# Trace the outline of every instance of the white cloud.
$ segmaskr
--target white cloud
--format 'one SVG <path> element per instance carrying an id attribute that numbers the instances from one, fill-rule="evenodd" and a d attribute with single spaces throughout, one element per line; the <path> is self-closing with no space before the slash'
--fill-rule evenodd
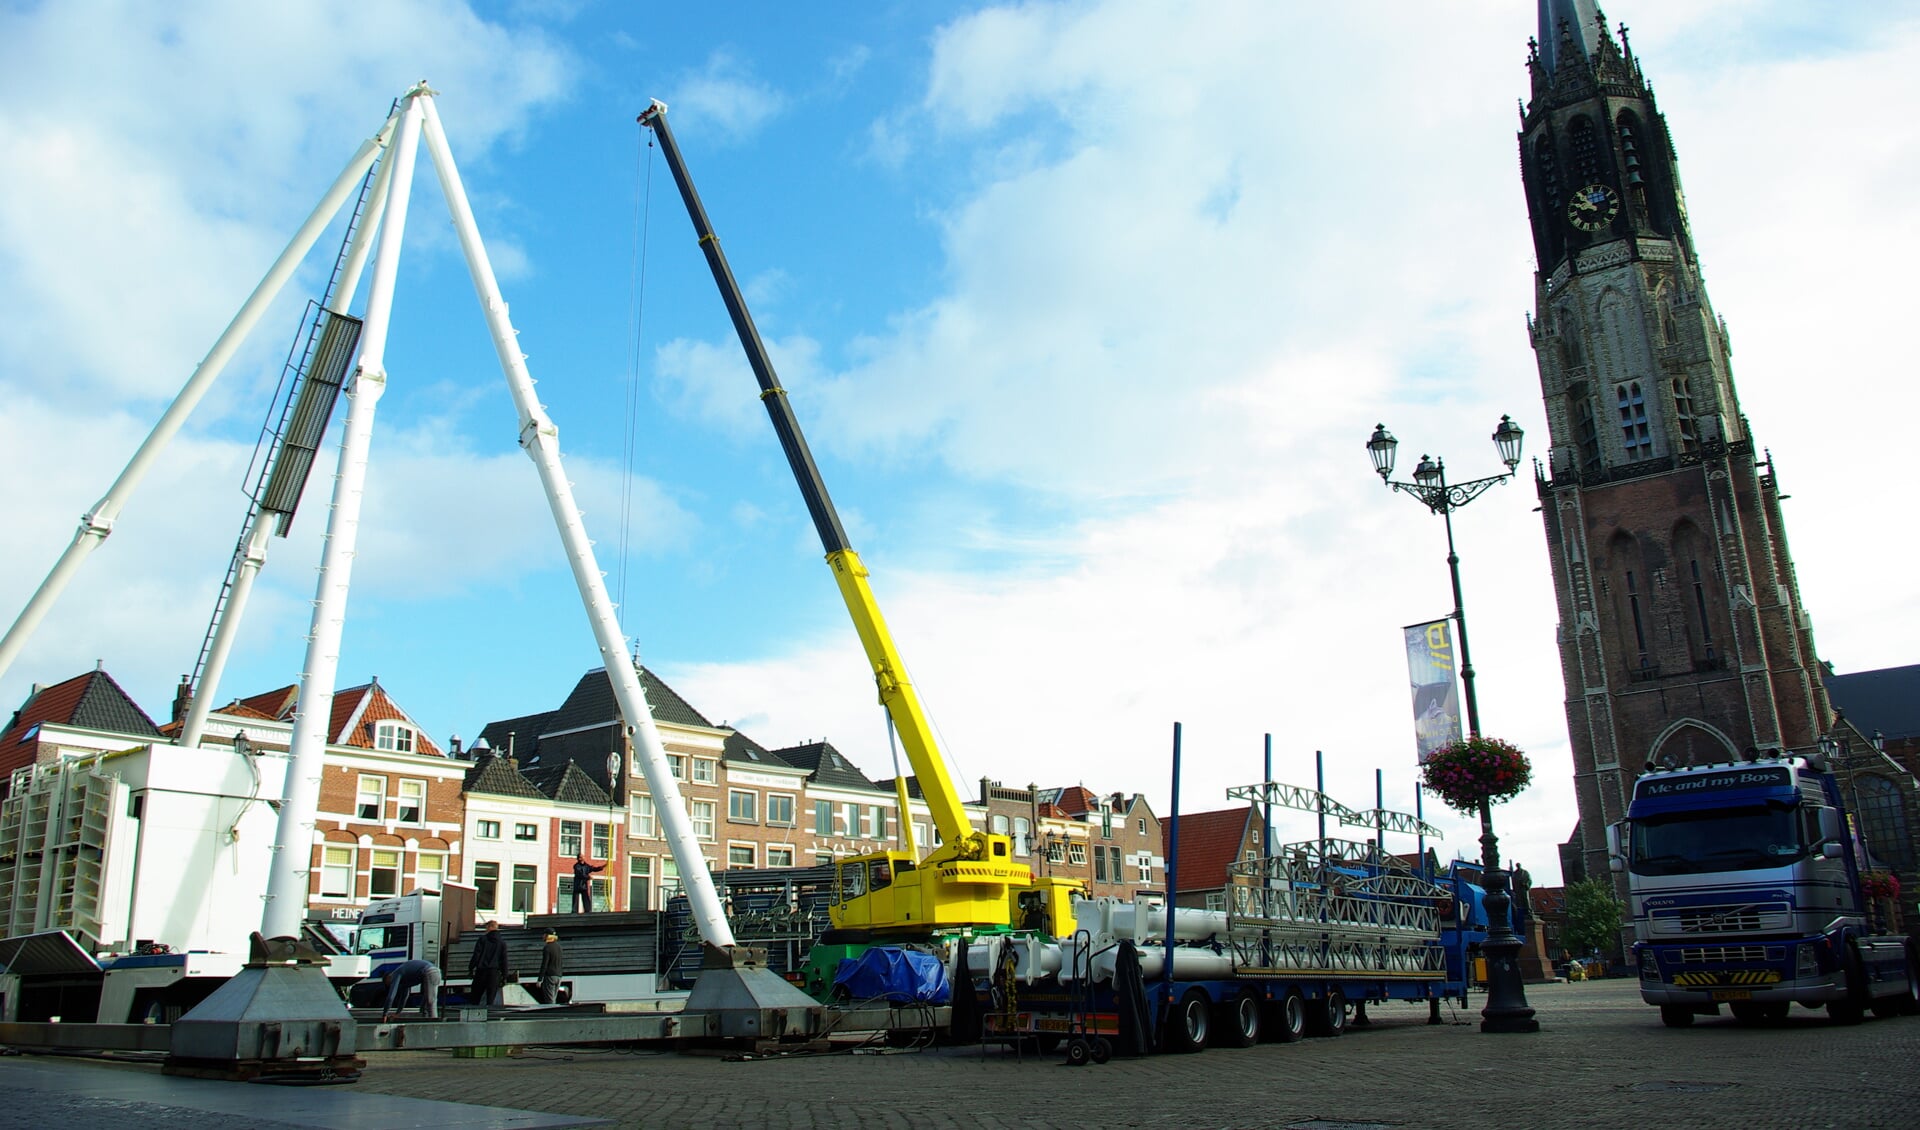
<path id="1" fill-rule="evenodd" d="M 1386 769 L 1389 806 L 1411 807 L 1411 729 L 1397 629 L 1451 607 L 1440 523 L 1373 481 L 1361 445 L 1376 419 L 1401 435 L 1405 462 L 1431 450 L 1464 477 L 1498 470 L 1488 435 L 1503 411 L 1529 428 L 1532 454 L 1547 442 L 1526 328 L 1533 265 L 1514 152 L 1513 100 L 1524 96 L 1525 17 L 1486 5 L 1400 31 L 1337 11 L 1124 3 L 1001 7 L 961 17 L 939 34 L 918 123 L 932 135 L 904 140 L 916 116 L 884 116 L 886 149 L 929 146 L 971 158 L 975 181 L 942 212 L 948 286 L 847 349 L 856 362 L 825 378 L 809 439 L 852 459 L 940 461 L 975 482 L 1013 483 L 1092 515 L 1048 542 L 1048 553 L 969 575 L 869 556 L 878 593 L 961 776 L 1165 792 L 1169 724 L 1187 723 L 1187 809 L 1219 806 L 1222 788 L 1257 777 L 1260 733 L 1274 731 L 1281 779 L 1310 782 L 1314 748 L 1328 752 L 1331 791 L 1357 806 L 1371 805 L 1373 767 Z M 1917 228 L 1897 189 L 1920 171 L 1920 128 L 1893 110 L 1920 55 L 1915 24 L 1878 28 L 1868 47 L 1828 44 L 1801 60 L 1791 37 L 1738 27 L 1742 52 L 1691 71 L 1697 37 L 1749 12 L 1703 3 L 1676 15 L 1677 30 L 1635 37 L 1678 140 L 1715 303 L 1733 325 L 1737 372 L 1757 432 L 1780 456 L 1801 580 L 1824 645 L 1844 669 L 1914 661 L 1911 647 L 1881 627 L 1920 610 L 1920 592 L 1899 566 L 1917 547 L 1864 482 L 1900 481 L 1900 447 L 1877 442 L 1920 407 L 1897 336 Z M 1525 466 L 1519 481 L 1485 496 L 1455 522 L 1485 725 L 1533 752 L 1537 784 L 1496 816 L 1505 852 L 1549 883 L 1575 816 L 1548 563 Z M 847 631 L 797 642 L 760 662 L 682 667 L 669 676 L 705 710 L 737 713 L 769 745 L 827 735 L 877 777 L 890 772 L 865 662 Z M 1433 806 L 1428 816 L 1450 831 L 1441 853 L 1477 855 L 1475 822 Z M 1809 375 L 1844 396 L 1810 396 Z"/>
<path id="2" fill-rule="evenodd" d="M 723 51 L 711 54 L 700 72 L 687 75 L 678 84 L 674 97 L 668 100 L 676 121 L 709 126 L 737 140 L 750 136 L 786 108 L 787 98 L 772 86 L 754 76 L 750 67 L 730 53 Z"/>

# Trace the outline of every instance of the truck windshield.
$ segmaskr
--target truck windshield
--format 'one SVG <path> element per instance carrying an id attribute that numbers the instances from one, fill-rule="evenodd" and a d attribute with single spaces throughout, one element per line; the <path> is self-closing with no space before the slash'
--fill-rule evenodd
<path id="1" fill-rule="evenodd" d="M 366 926 L 359 930 L 356 945 L 356 952 L 366 954 L 381 950 L 404 948 L 408 942 L 410 925 L 389 925 L 387 926 Z"/>
<path id="2" fill-rule="evenodd" d="M 1770 804 L 1667 814 L 1633 820 L 1630 871 L 1642 875 L 1666 875 L 1743 870 L 1774 867 L 1798 860 L 1806 854 L 1792 805 Z"/>

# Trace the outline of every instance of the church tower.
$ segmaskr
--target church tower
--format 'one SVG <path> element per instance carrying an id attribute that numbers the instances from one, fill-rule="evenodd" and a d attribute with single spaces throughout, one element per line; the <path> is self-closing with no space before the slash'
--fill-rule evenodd
<path id="1" fill-rule="evenodd" d="M 1536 308 L 1529 320 L 1550 435 L 1550 451 L 1537 483 L 1554 576 L 1560 649 L 1580 820 L 1567 863 L 1606 876 L 1605 827 L 1623 817 L 1633 782 L 1649 760 L 1686 764 L 1733 760 L 1752 747 L 1811 750 L 1831 719 L 1809 620 L 1801 602 L 1782 520 L 1777 476 L 1740 409 L 1731 369 L 1729 330 L 1712 308 L 1691 234 L 1674 144 L 1622 26 L 1615 40 L 1593 0 L 1540 0 L 1541 31 L 1530 47 L 1531 96 L 1522 113 L 1520 163 L 1536 252 Z"/>

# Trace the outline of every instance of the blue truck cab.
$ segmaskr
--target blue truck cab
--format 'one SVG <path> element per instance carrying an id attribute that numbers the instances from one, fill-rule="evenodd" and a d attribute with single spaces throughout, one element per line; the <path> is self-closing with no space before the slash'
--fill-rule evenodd
<path id="1" fill-rule="evenodd" d="M 1626 820 L 1608 829 L 1612 869 L 1626 872 L 1641 994 L 1671 1028 L 1688 1026 L 1697 1015 L 1718 1015 L 1722 1004 L 1742 1023 L 1774 1022 L 1785 1018 L 1794 1004 L 1825 1009 L 1836 1023 L 1857 1023 L 1869 1009 L 1877 1015 L 1920 1010 L 1914 953 L 1904 937 L 1874 934 L 1862 882 L 1866 854 L 1853 832 L 1835 779 L 1819 755 L 1783 756 L 1648 772 L 1637 780 Z"/>

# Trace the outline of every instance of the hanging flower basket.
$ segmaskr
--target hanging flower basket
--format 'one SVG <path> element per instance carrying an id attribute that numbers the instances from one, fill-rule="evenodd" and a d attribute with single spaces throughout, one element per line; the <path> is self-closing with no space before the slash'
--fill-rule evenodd
<path id="1" fill-rule="evenodd" d="M 1517 747 L 1498 738 L 1470 737 L 1436 750 L 1422 765 L 1423 786 L 1453 808 L 1466 813 L 1475 812 L 1483 800 L 1496 803 L 1511 799 L 1530 783 L 1531 767 L 1526 755 Z"/>
<path id="2" fill-rule="evenodd" d="M 1888 871 L 1880 870 L 1866 871 L 1862 876 L 1862 889 L 1869 898 L 1894 900 L 1899 898 L 1900 885 L 1897 877 Z"/>

